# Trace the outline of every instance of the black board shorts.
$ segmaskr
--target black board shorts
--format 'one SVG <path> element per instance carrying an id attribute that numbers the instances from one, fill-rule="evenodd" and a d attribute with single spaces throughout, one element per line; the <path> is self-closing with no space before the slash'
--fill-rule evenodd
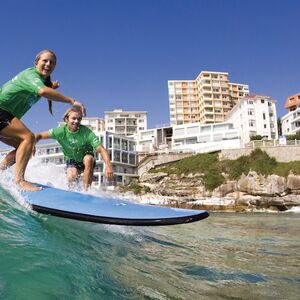
<path id="1" fill-rule="evenodd" d="M 68 168 L 75 167 L 80 173 L 84 171 L 85 167 L 83 163 L 84 162 L 78 162 L 72 159 L 68 160 L 66 160 L 66 168 Z M 94 166 L 92 167 L 95 167 L 96 163 L 94 160 Z"/>
<path id="2" fill-rule="evenodd" d="M 5 128 L 7 126 L 8 126 L 11 121 L 15 116 L 11 114 L 11 113 L 4 110 L 0 108 L 0 133 L 1 131 L 1 130 Z"/>

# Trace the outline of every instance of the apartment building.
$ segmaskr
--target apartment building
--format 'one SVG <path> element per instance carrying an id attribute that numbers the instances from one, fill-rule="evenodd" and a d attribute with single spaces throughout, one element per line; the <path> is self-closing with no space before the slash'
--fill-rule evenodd
<path id="1" fill-rule="evenodd" d="M 261 95 L 247 95 L 239 100 L 237 104 L 229 113 L 226 118 L 226 122 L 233 123 L 234 127 L 239 129 L 239 134 L 241 138 L 243 146 L 249 142 L 251 136 L 260 135 L 268 139 L 278 139 L 277 119 L 276 106 L 276 101 L 271 98 L 272 97 Z"/>
<path id="2" fill-rule="evenodd" d="M 116 109 L 112 111 L 105 111 L 105 130 L 119 135 L 126 136 L 131 136 L 140 131 L 147 129 L 147 112 L 143 111 L 124 111 L 121 109 Z"/>
<path id="3" fill-rule="evenodd" d="M 91 117 L 86 117 L 82 118 L 81 124 L 86 126 L 90 128 L 92 131 L 97 132 L 101 132 L 105 131 L 105 122 L 103 118 Z"/>
<path id="4" fill-rule="evenodd" d="M 202 71 L 195 80 L 172 80 L 168 81 L 170 120 L 170 125 L 179 125 L 197 122 L 204 124 L 217 123 L 224 122 L 226 116 L 229 112 L 237 103 L 240 98 L 249 94 L 249 86 L 244 84 L 234 83 L 230 83 L 228 77 L 228 73 L 224 72 L 220 72 Z"/>
<path id="5" fill-rule="evenodd" d="M 286 136 L 287 135 L 291 135 L 295 134 L 300 131 L 300 93 L 297 93 L 287 98 L 284 107 L 289 110 L 289 112 L 281 118 L 282 130 L 282 135 Z"/>

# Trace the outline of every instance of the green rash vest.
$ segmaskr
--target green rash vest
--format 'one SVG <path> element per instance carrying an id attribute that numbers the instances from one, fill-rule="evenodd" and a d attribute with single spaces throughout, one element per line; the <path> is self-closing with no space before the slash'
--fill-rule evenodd
<path id="1" fill-rule="evenodd" d="M 87 127 L 81 124 L 79 128 L 75 133 L 69 130 L 66 124 L 63 126 L 53 128 L 49 130 L 50 137 L 58 141 L 62 148 L 66 161 L 71 159 L 77 162 L 82 162 L 85 155 L 88 154 L 93 154 L 94 151 L 101 143 L 99 139 L 92 130 Z"/>
<path id="2" fill-rule="evenodd" d="M 25 70 L 18 74 L 14 78 L 3 85 L 2 89 L 0 89 L 0 108 L 4 110 L 9 112 L 19 119 L 41 98 L 38 93 L 39 89 L 45 86 L 44 78 L 39 74 L 35 67 L 33 67 Z"/>

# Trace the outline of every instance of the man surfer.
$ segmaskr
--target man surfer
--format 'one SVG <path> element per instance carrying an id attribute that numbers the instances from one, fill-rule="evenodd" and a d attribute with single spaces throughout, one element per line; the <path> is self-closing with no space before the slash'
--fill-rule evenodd
<path id="1" fill-rule="evenodd" d="M 82 172 L 83 174 L 83 180 L 84 190 L 86 190 L 90 187 L 92 180 L 95 163 L 94 152 L 95 151 L 101 155 L 105 163 L 105 175 L 108 180 L 113 180 L 113 171 L 109 155 L 105 148 L 102 145 L 99 139 L 92 130 L 85 126 L 81 125 L 82 115 L 81 109 L 77 106 L 73 106 L 66 111 L 63 118 L 66 124 L 65 125 L 50 129 L 50 130 L 36 134 L 36 142 L 42 139 L 47 139 L 51 138 L 56 140 L 62 147 L 66 163 L 67 171 L 67 178 L 71 187 L 79 177 Z"/>

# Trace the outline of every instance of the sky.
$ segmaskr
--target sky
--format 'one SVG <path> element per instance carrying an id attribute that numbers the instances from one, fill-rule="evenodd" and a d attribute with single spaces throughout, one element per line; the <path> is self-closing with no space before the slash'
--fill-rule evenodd
<path id="1" fill-rule="evenodd" d="M 130 111 L 148 111 L 148 129 L 169 122 L 168 80 L 194 80 L 201 71 L 215 71 L 228 72 L 230 82 L 248 84 L 251 93 L 260 93 L 271 97 L 277 101 L 277 113 L 279 117 L 287 113 L 284 104 L 287 97 L 300 92 L 300 23 L 299 19 L 300 1 L 296 0 L 112 0 L 42 0 L 13 0 L 1 2 L 0 34 L 1 38 L 0 75 L 0 86 L 26 68 L 33 66 L 34 57 L 41 49 L 51 49 L 57 54 L 58 62 L 51 79 L 60 81 L 61 86 L 59 91 L 78 100 L 87 107 L 87 117 L 104 117 L 104 112 L 119 108 Z M 21 120 L 34 132 L 44 131 L 56 126 L 68 105 L 56 102 L 54 106 L 54 117 L 49 114 L 46 99 L 41 99 Z"/>

